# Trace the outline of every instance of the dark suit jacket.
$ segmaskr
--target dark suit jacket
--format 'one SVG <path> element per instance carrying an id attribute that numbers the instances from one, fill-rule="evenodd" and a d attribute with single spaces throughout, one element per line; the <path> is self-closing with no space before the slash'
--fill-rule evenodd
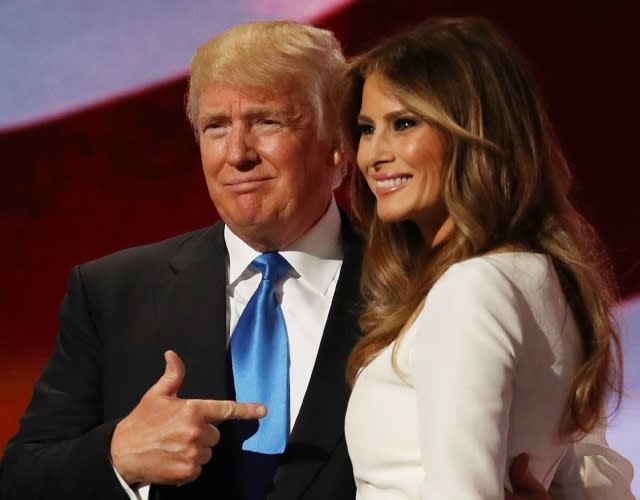
<path id="1" fill-rule="evenodd" d="M 73 269 L 60 315 L 60 330 L 53 354 L 35 386 L 33 396 L 16 435 L 6 448 L 1 474 L 1 499 L 65 498 L 100 499 L 127 498 L 115 477 L 109 458 L 110 438 L 116 423 L 134 408 L 147 389 L 157 381 L 164 369 L 163 351 L 173 349 L 182 357 L 187 373 L 179 395 L 185 398 L 230 399 L 226 345 L 225 249 L 222 223 L 213 226 L 154 244 L 125 250 Z M 343 216 L 344 262 L 309 385 L 269 499 L 354 500 L 355 489 L 343 434 L 343 422 L 348 396 L 345 372 L 346 358 L 358 335 L 357 310 L 362 243 L 349 221 Z M 180 488 L 152 486 L 151 499 L 188 498 L 234 499 L 237 495 L 223 439 L 197 481 Z"/>

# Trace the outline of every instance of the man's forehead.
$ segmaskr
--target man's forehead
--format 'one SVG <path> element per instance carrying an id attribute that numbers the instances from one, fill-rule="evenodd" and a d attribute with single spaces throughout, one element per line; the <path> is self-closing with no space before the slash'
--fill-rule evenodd
<path id="1" fill-rule="evenodd" d="M 234 102 L 241 102 L 247 104 L 283 106 L 285 107 L 298 104 L 302 104 L 304 93 L 301 88 L 291 85 L 283 85 L 275 84 L 270 88 L 241 85 L 236 85 L 217 83 L 212 83 L 204 89 L 202 96 L 213 102 L 229 103 Z"/>

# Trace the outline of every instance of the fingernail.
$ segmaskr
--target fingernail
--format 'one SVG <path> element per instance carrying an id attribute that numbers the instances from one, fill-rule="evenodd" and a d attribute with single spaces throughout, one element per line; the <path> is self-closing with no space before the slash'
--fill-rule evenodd
<path id="1" fill-rule="evenodd" d="M 264 417 L 266 414 L 266 408 L 263 406 L 259 406 L 256 411 L 258 417 Z"/>

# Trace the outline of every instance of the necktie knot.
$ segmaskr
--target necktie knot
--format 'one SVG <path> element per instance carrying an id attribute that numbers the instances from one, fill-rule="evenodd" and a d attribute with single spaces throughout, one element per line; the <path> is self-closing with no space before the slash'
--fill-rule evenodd
<path id="1" fill-rule="evenodd" d="M 268 281 L 274 285 L 278 283 L 291 268 L 291 267 L 287 260 L 277 252 L 268 252 L 260 255 L 253 261 L 251 265 L 262 274 L 262 279 Z"/>

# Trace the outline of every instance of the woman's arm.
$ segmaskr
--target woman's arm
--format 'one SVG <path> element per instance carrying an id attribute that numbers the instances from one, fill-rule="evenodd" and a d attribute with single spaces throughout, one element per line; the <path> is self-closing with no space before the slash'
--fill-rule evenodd
<path id="1" fill-rule="evenodd" d="M 410 380 L 416 391 L 419 415 L 421 451 L 425 476 L 422 492 L 422 498 L 503 499 L 504 478 L 515 366 L 518 346 L 513 338 L 522 329 L 517 307 L 513 302 L 514 293 L 508 280 L 478 272 L 456 266 L 448 271 L 432 289 L 411 333 L 406 339 L 410 366 Z"/>

